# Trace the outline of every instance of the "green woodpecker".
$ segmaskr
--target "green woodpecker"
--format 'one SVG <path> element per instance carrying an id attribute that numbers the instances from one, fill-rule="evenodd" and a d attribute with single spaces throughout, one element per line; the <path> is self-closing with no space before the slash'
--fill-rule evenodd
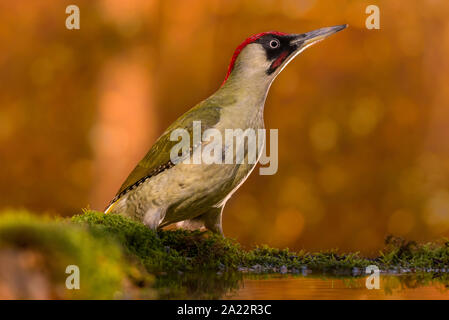
<path id="1" fill-rule="evenodd" d="M 237 47 L 231 60 L 226 77 L 221 87 L 212 95 L 188 111 L 175 121 L 159 138 L 143 159 L 138 164 L 123 184 L 105 212 L 121 214 L 142 222 L 153 230 L 175 223 L 180 227 L 188 229 L 199 229 L 203 228 L 222 234 L 222 211 L 227 201 L 246 179 L 254 168 L 258 159 L 252 163 L 246 161 L 219 163 L 199 163 L 173 160 L 172 149 L 179 143 L 170 136 L 177 129 L 183 129 L 191 135 L 194 130 L 194 122 L 200 123 L 201 130 L 214 129 L 225 136 L 225 129 L 257 130 L 264 128 L 263 112 L 265 100 L 271 84 L 276 77 L 291 60 L 308 47 L 345 28 L 347 25 L 334 26 L 300 34 L 289 34 L 278 32 L 267 32 L 253 35 Z M 193 141 L 183 159 L 191 160 L 197 151 L 208 142 Z M 244 143 L 235 146 L 235 150 L 244 152 L 244 160 L 248 160 L 248 145 Z M 258 148 L 265 143 L 264 137 L 257 137 Z"/>

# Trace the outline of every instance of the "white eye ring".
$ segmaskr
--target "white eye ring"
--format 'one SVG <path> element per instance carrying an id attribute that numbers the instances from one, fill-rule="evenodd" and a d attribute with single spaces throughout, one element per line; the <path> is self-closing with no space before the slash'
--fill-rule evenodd
<path id="1" fill-rule="evenodd" d="M 278 39 L 274 39 L 270 41 L 269 44 L 272 49 L 275 49 L 279 47 L 280 45 L 280 43 Z"/>

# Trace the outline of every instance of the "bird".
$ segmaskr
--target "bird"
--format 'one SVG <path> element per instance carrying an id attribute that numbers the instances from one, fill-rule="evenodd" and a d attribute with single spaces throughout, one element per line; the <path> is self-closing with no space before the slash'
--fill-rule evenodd
<path id="1" fill-rule="evenodd" d="M 239 45 L 232 56 L 224 81 L 217 91 L 182 115 L 165 130 L 148 152 L 129 175 L 105 210 L 106 214 L 119 214 L 141 222 L 152 230 L 158 230 L 173 224 L 180 228 L 191 230 L 207 230 L 223 236 L 222 219 L 223 208 L 229 199 L 248 177 L 256 166 L 257 161 L 247 161 L 249 156 L 248 144 L 236 144 L 235 149 L 243 152 L 244 161 L 234 161 L 222 163 L 189 162 L 201 148 L 209 144 L 201 140 L 196 142 L 189 138 L 189 149 L 174 159 L 172 151 L 179 142 L 171 138 L 174 132 L 180 128 L 189 135 L 194 134 L 195 124 L 199 124 L 202 130 L 212 129 L 224 135 L 228 129 L 255 130 L 264 129 L 264 107 L 266 98 L 272 82 L 288 63 L 310 46 L 347 27 L 343 24 L 299 34 L 292 34 L 275 31 L 259 33 L 248 38 Z M 265 138 L 257 136 L 257 147 L 265 145 Z M 224 145 L 226 151 L 230 145 Z"/>

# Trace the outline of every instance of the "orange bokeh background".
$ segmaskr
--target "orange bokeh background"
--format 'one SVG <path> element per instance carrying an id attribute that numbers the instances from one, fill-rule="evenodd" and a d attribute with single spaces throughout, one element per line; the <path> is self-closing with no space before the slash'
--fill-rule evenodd
<path id="1" fill-rule="evenodd" d="M 67 215 L 77 214 L 83 206 L 102 210 L 136 163 L 168 125 L 184 112 L 215 91 L 221 84 L 234 48 L 249 35 L 270 30 L 297 33 L 348 22 L 349 28 L 304 52 L 284 70 L 272 86 L 266 105 L 265 118 L 267 128 L 279 128 L 279 172 L 272 176 L 259 176 L 256 171 L 226 205 L 224 216 L 224 233 L 245 245 L 263 244 L 309 250 L 338 248 L 376 254 L 388 233 L 416 240 L 433 240 L 449 233 L 449 2 L 444 0 L 413 1 L 251 0 L 145 0 L 43 1 L 4 1 L 0 3 L 0 77 L 2 85 L 0 89 L 0 208 L 23 207 L 39 212 Z M 65 9 L 68 4 L 77 4 L 81 12 L 81 30 L 67 30 Z M 381 30 L 367 30 L 365 8 L 372 3 L 380 7 Z"/>

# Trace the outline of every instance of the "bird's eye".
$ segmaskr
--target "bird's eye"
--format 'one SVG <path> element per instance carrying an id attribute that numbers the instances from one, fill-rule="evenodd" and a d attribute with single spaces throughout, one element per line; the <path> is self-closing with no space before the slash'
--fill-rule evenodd
<path id="1" fill-rule="evenodd" d="M 280 45 L 280 43 L 278 39 L 274 39 L 272 40 L 271 40 L 269 44 L 272 49 L 275 49 L 279 47 Z"/>

